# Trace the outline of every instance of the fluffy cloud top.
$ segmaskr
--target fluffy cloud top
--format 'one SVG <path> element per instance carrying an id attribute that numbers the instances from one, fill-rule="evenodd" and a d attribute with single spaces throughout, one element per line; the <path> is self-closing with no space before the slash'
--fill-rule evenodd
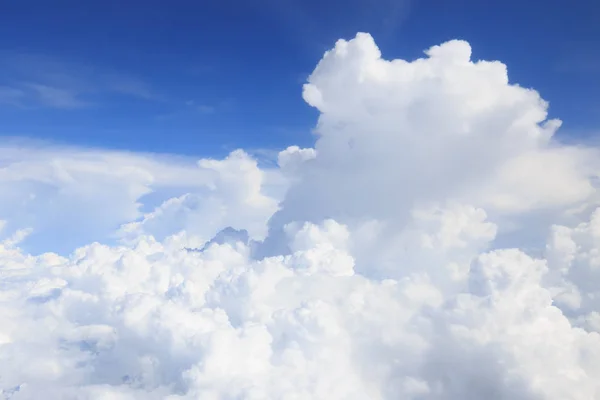
<path id="1" fill-rule="evenodd" d="M 113 236 L 134 240 L 136 235 L 151 234 L 160 239 L 183 230 L 203 241 L 208 240 L 224 227 L 229 225 L 248 229 L 258 239 L 266 234 L 266 222 L 277 208 L 277 200 L 263 194 L 272 186 L 283 187 L 280 171 L 260 170 L 255 161 L 242 151 L 235 152 L 222 161 L 205 159 L 197 163 L 184 158 L 118 152 L 84 150 L 75 148 L 57 148 L 45 145 L 29 146 L 11 144 L 0 147 L 0 220 L 7 220 L 7 229 L 32 228 L 31 236 L 23 244 L 34 252 L 45 251 L 68 253 L 78 246 Z"/>
<path id="2" fill-rule="evenodd" d="M 413 204 L 452 200 L 484 207 L 494 214 L 523 212 L 543 208 L 562 208 L 586 199 L 594 191 L 588 180 L 590 174 L 597 174 L 597 152 L 575 147 L 556 146 L 551 137 L 560 125 L 559 120 L 547 120 L 547 105 L 534 90 L 509 84 L 506 67 L 500 62 L 472 61 L 470 45 L 463 41 L 451 41 L 427 50 L 428 57 L 410 62 L 402 60 L 385 61 L 369 34 L 359 34 L 353 41 L 339 41 L 333 50 L 327 52 L 304 87 L 304 99 L 321 112 L 316 131 L 320 135 L 315 147 L 318 156 L 302 171 L 307 178 L 286 197 L 280 218 L 286 222 L 299 218 L 317 220 L 326 216 L 346 221 L 368 217 L 405 223 Z"/>
<path id="3" fill-rule="evenodd" d="M 600 275 L 600 213 L 593 181 L 599 170 L 598 149 L 563 145 L 552 138 L 561 123 L 547 119 L 547 105 L 536 92 L 510 83 L 503 63 L 471 60 L 471 48 L 465 41 L 451 41 L 427 50 L 425 59 L 385 61 L 370 35 L 361 34 L 326 53 L 304 87 L 304 99 L 320 112 L 314 149 L 287 148 L 278 155 L 278 170 L 265 170 L 241 150 L 222 160 L 203 160 L 195 164 L 147 155 L 48 149 L 1 150 L 0 229 L 0 393 L 6 399 L 366 399 L 455 400 L 464 399 L 581 400 L 600 399 Z M 79 234 L 92 241 L 112 233 L 120 243 L 83 245 L 71 253 L 32 255 L 18 247 L 27 243 L 26 233 L 47 232 L 54 226 L 57 242 Z M 156 206 L 144 212 L 144 200 L 154 196 Z M 501 235 L 509 236 L 517 246 L 502 246 Z M 531 244 L 546 242 L 533 252 Z"/>

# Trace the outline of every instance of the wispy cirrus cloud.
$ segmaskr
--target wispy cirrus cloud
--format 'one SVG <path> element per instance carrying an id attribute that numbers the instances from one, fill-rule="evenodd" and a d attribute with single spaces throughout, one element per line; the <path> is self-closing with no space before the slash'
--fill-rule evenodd
<path id="1" fill-rule="evenodd" d="M 175 110 L 154 116 L 156 121 L 174 120 L 184 118 L 202 118 L 211 116 L 215 114 L 231 111 L 235 106 L 235 100 L 230 98 L 219 101 L 206 101 L 188 100 L 179 104 Z"/>
<path id="2" fill-rule="evenodd" d="M 119 94 L 138 98 L 143 100 L 158 101 L 165 100 L 164 96 L 159 94 L 147 83 L 140 79 L 125 75 L 112 73 L 102 77 L 102 84 L 105 85 L 108 91 Z"/>
<path id="3" fill-rule="evenodd" d="M 202 114 L 212 114 L 216 112 L 217 108 L 216 106 L 208 104 L 202 103 L 198 103 L 194 100 L 190 100 L 186 102 L 186 106 Z"/>
<path id="4" fill-rule="evenodd" d="M 8 86 L 0 86 L 0 105 L 5 105 L 18 106 L 26 95 L 26 93 L 21 89 Z"/>
<path id="5" fill-rule="evenodd" d="M 139 78 L 128 74 L 91 66 L 84 63 L 71 62 L 41 55 L 26 54 L 5 55 L 0 63 L 0 72 L 3 77 L 0 87 L 0 105 L 27 107 L 47 107 L 59 109 L 74 109 L 92 106 L 101 102 L 101 97 L 108 95 L 115 95 L 150 101 L 159 101 L 164 100 L 164 96 L 158 94 L 151 85 Z"/>
<path id="6" fill-rule="evenodd" d="M 22 85 L 29 89 L 29 94 L 31 98 L 35 98 L 41 105 L 57 108 L 66 109 L 86 107 L 89 103 L 81 99 L 81 95 L 77 91 L 66 88 L 55 87 L 38 83 L 27 83 Z"/>

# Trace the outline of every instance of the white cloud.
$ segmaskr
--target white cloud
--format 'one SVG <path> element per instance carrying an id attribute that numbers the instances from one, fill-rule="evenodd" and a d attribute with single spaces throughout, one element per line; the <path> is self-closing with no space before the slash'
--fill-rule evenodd
<path id="1" fill-rule="evenodd" d="M 56 108 L 69 109 L 85 107 L 87 103 L 79 98 L 79 94 L 75 91 L 63 88 L 60 88 L 38 83 L 27 83 L 25 86 L 32 91 L 36 100 L 44 106 Z"/>
<path id="2" fill-rule="evenodd" d="M 205 174 L 208 179 L 207 188 L 203 193 L 192 194 L 188 193 L 176 198 L 169 199 L 153 211 L 145 215 L 141 221 L 125 225 L 121 230 L 122 235 L 135 237 L 146 232 L 162 238 L 181 230 L 200 237 L 206 242 L 223 228 L 246 229 L 252 239 L 263 240 L 267 233 L 267 221 L 278 208 L 278 201 L 263 193 L 266 174 L 258 168 L 256 161 L 250 158 L 244 151 L 233 151 L 225 160 L 201 160 L 198 164 L 199 170 Z"/>
<path id="3" fill-rule="evenodd" d="M 94 240 L 105 240 L 122 225 L 126 224 L 117 235 L 126 238 L 144 233 L 152 234 L 161 239 L 185 229 L 189 234 L 201 236 L 203 240 L 208 240 L 222 228 L 241 225 L 258 239 L 266 233 L 266 222 L 277 207 L 277 201 L 260 192 L 272 184 L 280 185 L 276 172 L 258 170 L 255 162 L 241 152 L 235 152 L 225 161 L 202 160 L 198 165 L 189 159 L 146 154 L 132 154 L 120 152 L 12 144 L 0 148 L 0 219 L 6 220 L 13 229 L 30 228 L 34 231 L 24 245 L 35 252 L 52 250 L 64 253 Z M 140 210 L 144 205 L 158 208 L 145 214 Z M 148 199 L 155 199 L 155 205 Z"/>
<path id="4" fill-rule="evenodd" d="M 426 58 L 411 61 L 383 59 L 372 38 L 366 34 L 359 34 L 353 41 L 337 41 L 335 48 L 326 53 L 304 87 L 304 99 L 320 111 L 315 148 L 317 156 L 299 172 L 302 177 L 290 190 L 281 210 L 272 221 L 273 231 L 293 220 L 319 221 L 328 217 L 355 227 L 369 220 L 378 220 L 396 230 L 406 225 L 414 205 L 428 206 L 451 202 L 483 208 L 497 223 L 502 219 L 500 230 L 515 229 L 531 214 L 545 213 L 544 221 L 535 222 L 541 231 L 561 216 L 564 209 L 588 202 L 596 192 L 589 179 L 600 171 L 598 149 L 560 145 L 552 138 L 561 121 L 547 119 L 547 103 L 534 91 L 510 83 L 505 65 L 497 61 L 471 61 L 471 48 L 465 41 L 453 41 L 428 49 Z"/>
<path id="5" fill-rule="evenodd" d="M 300 148 L 297 146 L 291 146 L 280 152 L 277 157 L 277 163 L 281 171 L 289 177 L 287 178 L 292 178 L 297 173 L 299 168 L 301 168 L 304 163 L 315 158 L 316 156 L 316 151 L 311 148 Z"/>
<path id="6" fill-rule="evenodd" d="M 21 89 L 5 86 L 0 86 L 0 104 L 7 105 L 17 106 L 21 106 L 23 100 L 26 96 L 26 93 Z"/>
<path id="7" fill-rule="evenodd" d="M 246 153 L 238 149 L 223 160 L 205 159 L 197 163 L 159 156 L 73 149 L 9 147 L 0 150 L 0 220 L 4 220 L 0 255 L 0 387 L 5 398 L 242 399 L 457 399 L 588 400 L 600 397 L 600 318 L 597 268 L 600 264 L 600 210 L 592 178 L 598 173 L 597 148 L 560 145 L 551 137 L 560 124 L 546 119 L 546 104 L 535 91 L 509 84 L 505 66 L 498 62 L 471 61 L 469 44 L 456 40 L 428 49 L 426 59 L 384 61 L 370 36 L 362 33 L 351 41 L 340 41 L 321 61 L 303 91 L 306 101 L 320 110 L 315 149 L 290 147 L 279 154 L 277 170 L 264 170 Z M 20 227 L 45 232 L 44 240 L 100 239 L 120 228 L 121 245 L 88 244 L 67 257 L 50 252 L 35 257 L 18 248 L 31 240 Z M 497 237 L 510 231 L 519 248 L 501 248 Z M 538 258 L 529 249 L 532 237 L 541 241 L 550 235 Z M 144 214 L 140 204 L 153 195 L 160 200 Z"/>
<path id="8" fill-rule="evenodd" d="M 451 277 L 443 261 L 414 271 L 397 280 L 373 281 L 352 273 L 352 256 L 343 248 L 351 233 L 331 220 L 319 226 L 309 224 L 289 232 L 294 254 L 257 261 L 249 260 L 247 247 L 216 244 L 203 253 L 187 252 L 178 245 L 143 239 L 133 248 L 92 245 L 78 250 L 70 260 L 49 254 L 39 257 L 25 256 L 13 248 L 2 248 L 3 282 L 0 362 L 3 389 L 16 390 L 15 398 L 35 398 L 47 392 L 55 397 L 96 398 L 90 393 L 123 393 L 124 398 L 162 398 L 169 392 L 176 398 L 371 398 L 460 399 L 470 396 L 478 398 L 565 399 L 591 399 L 596 395 L 599 370 L 593 361 L 593 354 L 600 355 L 600 335 L 575 328 L 552 302 L 551 291 L 540 284 L 546 269 L 544 260 L 534 260 L 518 250 L 500 250 L 476 256 L 471 269 L 453 289 L 433 281 Z M 443 233 L 445 228 L 414 233 L 414 238 Z M 426 255 L 412 261 L 428 262 Z"/>
<path id="9" fill-rule="evenodd" d="M 7 82 L 6 86 L 0 86 L 0 105 L 6 105 L 31 108 L 40 106 L 61 109 L 76 109 L 93 105 L 104 95 L 122 95 L 145 100 L 161 101 L 165 100 L 164 96 L 159 95 L 145 82 L 135 77 L 126 74 L 108 70 L 104 70 L 87 65 L 74 63 L 45 56 L 33 54 L 4 54 L 0 63 L 0 72 Z"/>
<path id="10" fill-rule="evenodd" d="M 597 171 L 596 151 L 554 146 L 551 136 L 561 124 L 556 120 L 545 121 L 547 104 L 534 91 L 509 84 L 505 65 L 498 62 L 470 61 L 470 45 L 461 41 L 452 41 L 427 51 L 429 57 L 411 62 L 383 60 L 370 35 L 360 34 L 353 42 L 339 41 L 334 49 L 326 54 L 304 88 L 305 101 L 322 111 L 316 131 L 320 135 L 315 147 L 319 155 L 308 169 L 312 179 L 305 179 L 303 190 L 297 190 L 298 196 L 310 196 L 313 200 L 293 196 L 285 202 L 303 202 L 305 207 L 289 207 L 290 212 L 307 209 L 313 214 L 333 213 L 387 218 L 407 211 L 411 202 L 449 199 L 474 200 L 480 205 L 503 212 L 520 211 L 542 206 L 562 206 L 585 199 L 592 191 L 585 174 Z M 548 168 L 554 169 L 551 181 L 546 174 Z"/>

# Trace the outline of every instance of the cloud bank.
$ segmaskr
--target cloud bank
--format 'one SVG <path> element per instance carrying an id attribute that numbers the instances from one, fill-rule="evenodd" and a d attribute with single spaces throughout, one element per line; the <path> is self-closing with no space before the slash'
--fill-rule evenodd
<path id="1" fill-rule="evenodd" d="M 421 60 L 385 60 L 369 34 L 359 34 L 350 41 L 340 40 L 321 60 L 304 87 L 304 100 L 320 111 L 315 148 L 290 147 L 279 153 L 277 169 L 262 169 L 252 157 L 238 149 L 223 160 L 205 159 L 196 163 L 157 156 L 71 149 L 7 148 L 0 151 L 0 235 L 0 393 L 7 399 L 63 398 L 68 399 L 526 399 L 579 400 L 600 399 L 600 275 L 600 214 L 595 180 L 600 170 L 598 148 L 560 144 L 553 137 L 561 122 L 547 118 L 547 105 L 536 91 L 511 83 L 501 61 L 472 61 L 469 43 L 454 40 L 429 49 Z M 71 254 L 58 247 L 75 239 L 101 243 L 78 244 Z M 32 244 L 55 252 L 27 252 Z"/>

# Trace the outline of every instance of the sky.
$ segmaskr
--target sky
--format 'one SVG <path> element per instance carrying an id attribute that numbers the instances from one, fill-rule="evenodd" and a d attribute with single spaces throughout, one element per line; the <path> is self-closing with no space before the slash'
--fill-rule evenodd
<path id="1" fill-rule="evenodd" d="M 359 31 L 370 32 L 388 58 L 414 59 L 422 56 L 423 49 L 450 39 L 463 39 L 472 43 L 474 59 L 500 59 L 510 67 L 510 81 L 537 89 L 551 105 L 550 112 L 564 120 L 563 133 L 580 136 L 591 136 L 600 123 L 600 88 L 600 26 L 597 22 L 600 8 L 596 1 L 503 1 L 491 6 L 476 0 L 445 2 L 429 0 L 356 0 L 300 1 L 296 0 L 220 1 L 54 1 L 2 1 L 0 16 L 0 101 L 1 137 L 22 137 L 86 146 L 202 156 L 223 155 L 236 148 L 280 148 L 290 144 L 312 144 L 311 132 L 317 114 L 300 99 L 301 85 L 325 51 L 339 38 L 349 38 Z"/>
<path id="2" fill-rule="evenodd" d="M 232 2 L 215 2 L 1 2 L 0 15 L 0 399 L 166 400 L 600 400 L 600 144 L 598 140 L 598 6 L 590 2 L 488 2 L 292 1 Z"/>

